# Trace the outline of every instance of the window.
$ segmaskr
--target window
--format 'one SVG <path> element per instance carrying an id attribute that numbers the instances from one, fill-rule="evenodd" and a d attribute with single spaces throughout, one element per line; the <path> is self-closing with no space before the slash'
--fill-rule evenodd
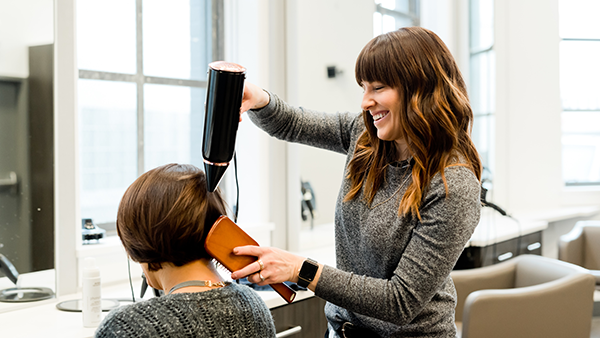
<path id="1" fill-rule="evenodd" d="M 600 23 L 597 19 L 597 15 L 600 11 L 600 2 L 596 0 L 559 0 L 560 58 L 560 86 L 562 106 L 562 173 L 564 182 L 567 186 L 588 185 L 600 185 L 600 84 L 598 80 L 600 73 Z"/>
<path id="2" fill-rule="evenodd" d="M 396 30 L 402 27 L 415 26 L 419 26 L 419 0 L 375 0 L 376 10 L 373 17 L 374 29 L 374 36 Z"/>
<path id="3" fill-rule="evenodd" d="M 95 223 L 108 230 L 113 229 L 119 202 L 126 188 L 143 172 L 160 165 L 173 162 L 193 164 L 202 168 L 201 146 L 208 62 L 221 58 L 222 50 L 220 22 L 211 20 L 222 12 L 222 0 L 179 0 L 166 2 L 158 0 L 105 0 L 101 1 L 79 0 L 77 4 L 78 57 L 79 79 L 78 85 L 80 157 L 80 205 L 82 218 L 92 218 Z"/>
<path id="4" fill-rule="evenodd" d="M 494 154 L 495 104 L 495 71 L 494 30 L 494 0 L 470 0 L 469 5 L 470 31 L 469 38 L 470 74 L 468 90 L 474 117 L 474 124 L 472 137 L 484 165 L 483 180 L 486 189 L 491 190 Z"/>

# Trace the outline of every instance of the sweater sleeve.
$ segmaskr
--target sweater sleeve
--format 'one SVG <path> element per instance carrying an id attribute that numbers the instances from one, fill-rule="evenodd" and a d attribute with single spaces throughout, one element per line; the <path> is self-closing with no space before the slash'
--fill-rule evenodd
<path id="1" fill-rule="evenodd" d="M 448 184 L 449 192 L 447 197 L 441 175 L 437 175 L 434 179 L 420 209 L 421 220 L 413 220 L 418 223 L 413 229 L 408 243 L 390 279 L 375 278 L 344 271 L 327 266 L 324 268 L 315 290 L 316 295 L 347 310 L 363 315 L 399 325 L 409 324 L 439 292 L 444 283 L 448 283 L 450 272 L 479 221 L 480 212 L 479 183 L 473 174 L 464 167 L 456 166 L 445 169 L 445 176 Z"/>
<path id="2" fill-rule="evenodd" d="M 273 137 L 286 141 L 303 144 L 346 154 L 351 145 L 352 133 L 357 123 L 362 123 L 361 114 L 345 113 L 330 114 L 306 109 L 301 107 L 297 108 L 289 105 L 274 94 L 270 93 L 270 101 L 268 105 L 258 110 L 249 110 L 248 114 L 253 123 Z"/>

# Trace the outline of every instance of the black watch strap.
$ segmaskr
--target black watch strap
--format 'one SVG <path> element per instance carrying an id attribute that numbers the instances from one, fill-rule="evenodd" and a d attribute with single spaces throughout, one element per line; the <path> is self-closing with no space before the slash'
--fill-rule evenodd
<path id="1" fill-rule="evenodd" d="M 306 288 L 314 279 L 318 270 L 319 266 L 317 262 L 309 258 L 304 261 L 299 273 L 298 280 L 297 284 L 302 287 Z"/>

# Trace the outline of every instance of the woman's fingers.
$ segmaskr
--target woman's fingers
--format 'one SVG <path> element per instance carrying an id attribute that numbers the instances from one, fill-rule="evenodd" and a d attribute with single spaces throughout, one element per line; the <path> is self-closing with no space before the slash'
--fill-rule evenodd
<path id="1" fill-rule="evenodd" d="M 260 87 L 251 83 L 246 81 L 244 87 L 242 102 L 240 109 L 240 120 L 243 113 L 251 109 L 259 109 L 265 106 L 269 103 L 270 99 L 269 95 Z"/>
<path id="2" fill-rule="evenodd" d="M 263 275 L 261 271 L 260 271 L 248 276 L 248 280 L 252 283 L 260 285 L 266 285 L 270 284 L 267 280 L 267 278 Z"/>
<path id="3" fill-rule="evenodd" d="M 240 115 L 249 110 L 252 109 L 255 104 L 256 98 L 255 90 L 254 85 L 248 82 L 246 82 L 244 86 L 243 96 L 242 100 L 242 104 L 240 108 Z"/>
<path id="4" fill-rule="evenodd" d="M 250 275 L 257 272 L 257 271 L 261 270 L 260 264 L 256 261 L 249 264 L 243 268 L 239 270 L 233 272 L 231 276 L 232 279 L 238 279 L 246 277 L 250 280 Z M 257 246 L 242 246 L 234 248 L 233 253 L 236 255 L 242 255 L 259 257 L 264 249 Z M 264 267 L 264 260 L 263 265 Z"/>
<path id="5" fill-rule="evenodd" d="M 248 281 L 255 284 L 262 285 L 260 286 L 276 283 L 278 283 L 269 278 L 269 273 L 264 270 L 260 270 L 258 271 L 253 273 L 247 276 Z M 231 277 L 235 280 L 236 278 Z"/>
<path id="6" fill-rule="evenodd" d="M 246 246 L 243 246 L 237 247 L 233 249 L 233 253 L 236 255 L 240 255 L 257 256 L 262 255 L 266 248 L 262 248 L 258 246 L 250 245 Z"/>
<path id="7" fill-rule="evenodd" d="M 304 258 L 280 249 L 268 247 L 248 246 L 243 246 L 234 248 L 234 254 L 239 255 L 247 255 L 257 257 L 257 261 L 252 263 L 241 269 L 232 273 L 231 278 L 236 279 L 247 277 L 250 282 L 262 285 L 291 281 L 295 282 L 297 279 L 297 271 L 303 262 Z M 262 263 L 262 268 L 258 261 L 259 259 Z"/>

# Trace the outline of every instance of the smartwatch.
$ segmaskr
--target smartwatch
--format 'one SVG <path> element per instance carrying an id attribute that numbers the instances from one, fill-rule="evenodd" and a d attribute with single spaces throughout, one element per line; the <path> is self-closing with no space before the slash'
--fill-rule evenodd
<path id="1" fill-rule="evenodd" d="M 318 270 L 319 266 L 317 262 L 309 258 L 307 258 L 304 262 L 299 272 L 297 285 L 302 287 L 307 288 L 309 284 L 313 281 Z"/>

